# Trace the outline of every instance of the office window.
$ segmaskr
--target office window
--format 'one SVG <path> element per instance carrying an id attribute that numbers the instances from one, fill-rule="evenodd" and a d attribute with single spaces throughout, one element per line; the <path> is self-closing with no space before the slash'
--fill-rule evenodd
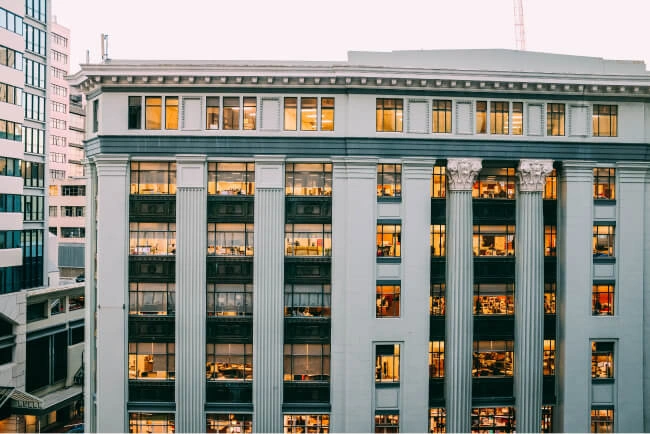
<path id="1" fill-rule="evenodd" d="M 476 134 L 483 134 L 487 133 L 487 101 L 476 101 Z"/>
<path id="2" fill-rule="evenodd" d="M 24 195 L 21 196 L 22 202 L 23 217 L 24 221 L 44 221 L 44 196 L 30 196 Z"/>
<path id="3" fill-rule="evenodd" d="M 93 111 L 92 122 L 92 129 L 93 133 L 98 131 L 99 123 L 99 117 L 98 119 L 99 111 L 99 102 L 98 100 L 94 100 L 92 106 Z"/>
<path id="4" fill-rule="evenodd" d="M 45 135 L 43 130 L 30 127 L 21 127 L 20 124 L 8 123 L 4 124 L 5 121 L 0 120 L 0 138 L 7 138 L 11 140 L 22 140 L 24 145 L 24 151 L 27 153 L 43 154 L 45 146 Z M 11 132 L 11 126 L 14 125 L 14 135 L 12 136 L 8 134 L 8 137 L 3 137 L 3 131 Z M 6 129 L 3 129 L 3 125 L 7 125 Z"/>
<path id="5" fill-rule="evenodd" d="M 284 344 L 284 381 L 308 381 L 329 382 L 330 374 L 330 344 Z"/>
<path id="6" fill-rule="evenodd" d="M 208 283 L 207 288 L 206 308 L 208 316 L 252 316 L 253 312 L 253 289 L 251 284 L 216 284 Z"/>
<path id="7" fill-rule="evenodd" d="M 523 135 L 523 102 L 512 102 L 512 126 L 511 133 L 514 135 Z"/>
<path id="8" fill-rule="evenodd" d="M 400 285 L 376 285 L 376 318 L 396 317 L 400 317 Z"/>
<path id="9" fill-rule="evenodd" d="M 12 249 L 21 247 L 20 240 L 21 232 L 19 229 L 14 231 L 0 231 L 0 249 Z"/>
<path id="10" fill-rule="evenodd" d="M 253 256 L 254 250 L 254 224 L 232 223 L 208 223 L 207 230 L 207 254 L 210 256 Z"/>
<path id="11" fill-rule="evenodd" d="M 206 433 L 239 433 L 248 434 L 252 433 L 252 414 L 230 414 L 226 413 L 222 414 L 212 414 L 208 413 L 206 416 Z"/>
<path id="12" fill-rule="evenodd" d="M 398 99 L 376 98 L 376 132 L 402 132 L 403 128 L 403 99 Z"/>
<path id="13" fill-rule="evenodd" d="M 68 56 L 64 53 L 55 50 L 51 50 L 50 55 L 51 60 L 55 62 L 63 64 L 67 64 L 68 62 Z M 34 28 L 35 32 L 36 34 L 36 28 L 35 30 Z M 44 42 L 41 43 L 44 44 Z"/>
<path id="14" fill-rule="evenodd" d="M 446 198 L 446 168 L 443 166 L 434 166 L 433 171 L 431 191 L 431 198 Z"/>
<path id="15" fill-rule="evenodd" d="M 129 342 L 128 347 L 129 354 L 128 355 L 129 379 L 146 380 L 166 380 L 175 378 L 175 343 L 145 342 Z"/>
<path id="16" fill-rule="evenodd" d="M 317 98 L 313 97 L 300 97 L 300 107 L 301 131 L 317 131 Z"/>
<path id="17" fill-rule="evenodd" d="M 398 383 L 400 379 L 400 344 L 377 344 L 375 348 L 376 357 L 375 370 L 375 379 L 376 383 Z"/>
<path id="18" fill-rule="evenodd" d="M 46 56 L 46 32 L 25 23 L 24 26 L 25 46 L 27 50 L 44 57 Z M 52 60 L 60 62 L 67 61 L 67 56 L 52 49 L 50 56 Z M 17 28 L 15 32 L 18 32 Z"/>
<path id="19" fill-rule="evenodd" d="M 175 430 L 175 413 L 129 413 L 129 432 L 137 434 L 142 433 L 148 433 L 152 432 L 159 433 L 173 433 Z"/>
<path id="20" fill-rule="evenodd" d="M 131 282 L 129 285 L 129 315 L 174 315 L 175 311 L 175 283 L 155 283 Z"/>
<path id="21" fill-rule="evenodd" d="M 85 307 L 85 296 L 83 295 L 70 295 L 68 298 L 68 311 L 72 311 L 82 309 Z"/>
<path id="22" fill-rule="evenodd" d="M 401 164 L 377 164 L 377 196 L 382 197 L 401 197 Z"/>
<path id="23" fill-rule="evenodd" d="M 473 246 L 474 256 L 511 256 L 515 254 L 514 238 L 515 236 L 515 225 L 474 225 Z"/>
<path id="24" fill-rule="evenodd" d="M 51 90 L 54 95 L 62 97 L 66 97 L 67 95 L 67 88 L 62 86 L 57 85 L 51 82 L 50 86 Z"/>
<path id="25" fill-rule="evenodd" d="M 592 287 L 592 314 L 600 316 L 610 316 L 614 315 L 614 289 L 615 285 L 613 284 L 594 284 Z"/>
<path id="26" fill-rule="evenodd" d="M 556 245 L 557 227 L 554 225 L 544 225 L 545 235 L 545 256 L 556 256 Z"/>
<path id="27" fill-rule="evenodd" d="M 285 317 L 330 317 L 331 313 L 331 285 L 327 284 L 285 284 L 285 289 L 284 293 L 285 301 Z"/>
<path id="28" fill-rule="evenodd" d="M 22 176 L 21 169 L 21 160 L 17 159 L 4 157 L 0 157 L 0 176 L 11 176 L 20 177 Z"/>
<path id="29" fill-rule="evenodd" d="M 435 283 L 430 285 L 430 315 L 435 316 L 445 316 L 445 283 Z"/>
<path id="30" fill-rule="evenodd" d="M 592 123 L 593 131 L 593 136 L 598 137 L 617 137 L 617 105 L 605 105 L 595 104 L 593 107 Z"/>
<path id="31" fill-rule="evenodd" d="M 432 133 L 451 133 L 452 127 L 452 104 L 451 100 L 433 100 L 432 105 Z"/>
<path id="32" fill-rule="evenodd" d="M 54 180 L 57 179 L 65 179 L 65 172 L 64 170 L 60 170 L 50 169 L 50 178 Z"/>
<path id="33" fill-rule="evenodd" d="M 474 198 L 505 199 L 515 199 L 515 168 L 483 168 L 480 172 L 477 178 L 473 185 L 472 195 Z"/>
<path id="34" fill-rule="evenodd" d="M 614 378 L 614 342 L 598 341 L 591 341 L 592 353 L 592 378 L 599 379 Z"/>
<path id="35" fill-rule="evenodd" d="M 286 256 L 331 256 L 332 241 L 331 224 L 285 224 L 285 246 Z"/>
<path id="36" fill-rule="evenodd" d="M 178 97 L 171 97 L 167 96 L 165 99 L 165 129 L 169 129 L 174 130 L 178 129 L 179 106 L 179 102 Z"/>
<path id="37" fill-rule="evenodd" d="M 22 128 L 21 124 L 14 122 L 0 119 L 0 139 L 5 139 L 15 141 L 20 141 L 24 139 L 24 136 L 22 132 Z M 26 149 L 25 152 L 32 152 L 41 151 L 37 153 L 43 153 L 43 144 L 41 140 L 39 149 L 37 144 L 32 148 L 30 140 L 29 146 L 26 142 L 25 145 Z"/>
<path id="38" fill-rule="evenodd" d="M 157 194 L 176 194 L 176 163 L 160 162 L 131 162 L 131 179 L 130 194 L 142 195 Z"/>
<path id="39" fill-rule="evenodd" d="M 255 130 L 256 128 L 257 97 L 243 97 L 244 111 L 243 130 Z"/>
<path id="40" fill-rule="evenodd" d="M 431 257 L 444 257 L 446 254 L 445 249 L 446 245 L 445 226 L 440 224 L 430 225 L 430 241 Z"/>
<path id="41" fill-rule="evenodd" d="M 4 83 L 0 83 L 0 102 L 2 102 L 15 105 L 22 106 L 22 88 L 17 87 Z"/>
<path id="42" fill-rule="evenodd" d="M 239 130 L 240 128 L 239 124 L 240 112 L 240 97 L 223 97 L 223 130 Z"/>
<path id="43" fill-rule="evenodd" d="M 0 8 L 0 28 L 4 28 L 19 35 L 23 35 L 24 26 L 22 17 L 15 14 L 3 8 Z"/>
<path id="44" fill-rule="evenodd" d="M 24 116 L 29 119 L 40 122 L 45 122 L 45 98 L 27 92 L 23 92 L 23 98 Z"/>
<path id="45" fill-rule="evenodd" d="M 84 341 L 84 325 L 82 324 L 77 326 L 72 327 L 72 325 L 68 330 L 68 345 L 70 346 L 85 342 Z"/>
<path id="46" fill-rule="evenodd" d="M 471 428 L 472 432 L 491 432 L 508 433 L 515 432 L 515 414 L 514 407 L 495 407 L 489 408 L 481 407 L 472 409 L 471 424 Z"/>
<path id="47" fill-rule="evenodd" d="M 375 414 L 375 433 L 399 433 L 399 414 Z"/>
<path id="48" fill-rule="evenodd" d="M 61 227 L 60 230 L 60 234 L 61 238 L 84 238 L 85 236 L 85 228 L 83 227 Z"/>
<path id="49" fill-rule="evenodd" d="M 565 104 L 555 103 L 547 103 L 547 136 L 565 136 Z"/>
<path id="50" fill-rule="evenodd" d="M 55 146 L 62 147 L 66 147 L 67 145 L 67 141 L 66 137 L 57 136 L 53 135 L 50 135 L 50 145 Z M 51 119 L 51 121 L 57 120 L 55 119 Z"/>
<path id="51" fill-rule="evenodd" d="M 51 33 L 53 43 L 60 46 L 67 47 L 68 45 L 68 39 L 65 37 L 56 33 Z M 29 2 L 31 0 L 27 0 L 29 4 Z"/>
<path id="52" fill-rule="evenodd" d="M 479 284 L 474 284 L 474 304 L 473 315 L 514 315 L 515 302 L 514 301 L 514 284 L 510 283 L 483 283 Z"/>
<path id="53" fill-rule="evenodd" d="M 176 239 L 176 227 L 175 223 L 144 223 L 130 222 L 130 255 L 174 255 L 176 251 L 175 243 Z"/>
<path id="54" fill-rule="evenodd" d="M 46 336 L 29 340 L 26 344 L 25 383 L 25 391 L 29 393 L 47 386 L 51 386 L 66 379 L 68 366 L 68 333 L 66 329 L 53 335 Z"/>
<path id="55" fill-rule="evenodd" d="M 615 226 L 611 225 L 605 225 L 601 226 L 593 226 L 593 257 L 614 257 L 615 255 L 614 249 L 615 237 Z"/>
<path id="56" fill-rule="evenodd" d="M 64 153 L 50 152 L 50 161 L 52 162 L 61 163 L 65 163 L 66 161 L 66 154 Z"/>
<path id="57" fill-rule="evenodd" d="M 514 354 L 513 350 L 514 346 L 513 341 L 474 341 L 473 365 L 472 374 L 475 377 L 481 377 L 485 376 L 494 377 L 513 376 L 513 366 Z"/>
<path id="58" fill-rule="evenodd" d="M 555 339 L 549 340 L 544 340 L 543 365 L 543 375 L 549 376 L 551 375 L 555 375 Z"/>
<path id="59" fill-rule="evenodd" d="M 377 257 L 401 257 L 401 224 L 377 224 L 377 234 L 376 238 L 377 244 Z"/>
<path id="60" fill-rule="evenodd" d="M 445 371 L 444 368 L 444 346 L 445 342 L 444 341 L 429 341 L 429 378 L 444 378 Z"/>
<path id="61" fill-rule="evenodd" d="M 553 406 L 542 406 L 542 416 L 541 433 L 545 434 L 553 432 L 552 428 L 553 412 Z"/>
<path id="62" fill-rule="evenodd" d="M 51 103 L 51 108 L 52 112 L 65 113 L 67 113 L 67 105 L 65 104 L 54 101 L 50 101 Z"/>
<path id="63" fill-rule="evenodd" d="M 21 205 L 22 207 L 21 200 L 22 195 L 14 194 L 0 194 L 0 212 L 4 212 L 17 213 L 22 212 Z"/>
<path id="64" fill-rule="evenodd" d="M 490 101 L 490 134 L 498 134 L 507 135 L 509 131 L 509 103 L 502 101 Z"/>
<path id="65" fill-rule="evenodd" d="M 50 185 L 49 188 L 49 195 L 52 196 L 58 196 L 59 194 L 59 189 L 57 185 Z"/>
<path id="66" fill-rule="evenodd" d="M 219 129 L 220 121 L 219 123 L 220 113 L 220 97 L 206 97 L 206 129 Z"/>
<path id="67" fill-rule="evenodd" d="M 11 363 L 13 359 L 13 352 L 15 345 L 15 336 L 13 332 L 13 325 L 9 322 L 5 320 L 0 318 L 0 342 L 2 342 L 0 345 L 0 365 Z"/>
<path id="68" fill-rule="evenodd" d="M 303 433 L 307 432 L 312 433 L 329 433 L 330 416 L 327 414 L 284 414 L 284 432 L 289 434 L 298 433 Z"/>
<path id="69" fill-rule="evenodd" d="M 141 129 L 142 111 L 142 96 L 128 96 L 128 129 Z"/>
<path id="70" fill-rule="evenodd" d="M 84 207 L 82 206 L 62 206 L 61 209 L 61 216 L 72 217 L 83 217 L 84 215 Z"/>
<path id="71" fill-rule="evenodd" d="M 24 186 L 29 187 L 44 187 L 44 164 L 26 161 L 23 161 L 21 166 L 23 179 L 24 181 Z"/>
<path id="72" fill-rule="evenodd" d="M 429 416 L 429 434 L 439 434 L 446 433 L 446 412 L 445 408 L 431 408 Z"/>
<path id="73" fill-rule="evenodd" d="M 286 195 L 305 196 L 330 196 L 332 193 L 332 163 L 323 164 L 319 163 L 287 163 L 285 166 L 285 177 Z"/>
<path id="74" fill-rule="evenodd" d="M 594 199 L 605 199 L 614 200 L 615 198 L 616 183 L 615 168 L 593 168 L 594 184 Z"/>
<path id="75" fill-rule="evenodd" d="M 85 196 L 86 192 L 85 186 L 83 185 L 66 185 L 62 186 L 62 195 L 65 196 Z"/>
<path id="76" fill-rule="evenodd" d="M 320 117 L 320 127 L 321 131 L 334 131 L 334 123 L 335 103 L 334 98 L 324 98 L 324 97 L 320 99 L 321 114 Z"/>
<path id="77" fill-rule="evenodd" d="M 544 314 L 556 314 L 556 283 L 544 283 Z"/>
<path id="78" fill-rule="evenodd" d="M 10 68 L 22 71 L 24 66 L 23 63 L 23 54 L 20 52 L 10 48 L 0 45 L 0 65 L 10 67 Z M 0 25 L 1 28 L 1 22 Z"/>
<path id="79" fill-rule="evenodd" d="M 206 344 L 206 378 L 210 381 L 252 381 L 253 373 L 253 344 L 218 343 L 220 344 Z"/>
<path id="80" fill-rule="evenodd" d="M 591 409 L 591 433 L 614 433 L 614 408 L 608 408 L 606 409 Z"/>
<path id="81" fill-rule="evenodd" d="M 208 163 L 208 195 L 254 195 L 255 187 L 255 163 Z"/>
<path id="82" fill-rule="evenodd" d="M 284 97 L 284 130 L 288 130 L 293 131 L 297 130 L 297 97 Z"/>
<path id="83" fill-rule="evenodd" d="M 31 17 L 44 23 L 46 23 L 46 0 L 26 0 L 26 15 Z M 66 47 L 67 45 L 67 39 L 55 34 L 52 34 L 66 41 Z"/>
<path id="84" fill-rule="evenodd" d="M 544 190 L 543 193 L 543 200 L 557 200 L 557 174 L 556 169 L 553 169 L 551 173 L 546 177 Z"/>
<path id="85" fill-rule="evenodd" d="M 52 78 L 54 78 L 63 79 L 67 74 L 65 70 L 51 66 L 51 74 Z"/>
<path id="86" fill-rule="evenodd" d="M 152 130 L 160 130 L 162 122 L 162 98 L 157 96 L 146 96 L 145 99 L 145 129 Z"/>

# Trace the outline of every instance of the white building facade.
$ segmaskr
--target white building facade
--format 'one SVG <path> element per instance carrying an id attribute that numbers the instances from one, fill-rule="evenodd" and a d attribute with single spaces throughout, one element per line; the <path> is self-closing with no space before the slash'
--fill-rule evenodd
<path id="1" fill-rule="evenodd" d="M 650 300 L 646 280 L 650 232 L 645 213 L 649 206 L 650 76 L 642 63 L 500 50 L 373 53 L 350 52 L 348 62 L 181 62 L 111 61 L 85 66 L 71 79 L 87 98 L 87 201 L 86 429 L 99 432 L 160 430 L 202 433 L 235 427 L 244 432 L 463 432 L 489 430 L 531 432 L 648 431 L 650 382 L 647 366 Z"/>

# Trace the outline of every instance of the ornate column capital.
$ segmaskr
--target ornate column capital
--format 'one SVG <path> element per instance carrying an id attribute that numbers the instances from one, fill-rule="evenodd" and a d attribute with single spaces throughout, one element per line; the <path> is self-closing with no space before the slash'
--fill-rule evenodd
<path id="1" fill-rule="evenodd" d="M 553 170 L 553 160 L 532 160 L 522 159 L 519 164 L 516 175 L 519 182 L 519 191 L 528 192 L 543 192 L 546 178 Z"/>
<path id="2" fill-rule="evenodd" d="M 448 189 L 453 191 L 466 190 L 471 190 L 475 179 L 482 167 L 482 160 L 473 158 L 449 158 L 447 164 L 447 169 Z"/>

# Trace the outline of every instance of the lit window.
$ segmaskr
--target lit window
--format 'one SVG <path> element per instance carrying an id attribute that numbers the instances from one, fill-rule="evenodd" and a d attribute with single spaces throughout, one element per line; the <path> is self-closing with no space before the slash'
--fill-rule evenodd
<path id="1" fill-rule="evenodd" d="M 601 226 L 593 226 L 593 257 L 613 257 L 615 254 L 614 250 L 615 232 L 615 226 L 609 225 L 605 225 Z"/>
<path id="2" fill-rule="evenodd" d="M 474 198 L 505 199 L 514 199 L 515 195 L 515 168 L 483 168 L 473 185 L 472 195 Z"/>
<path id="3" fill-rule="evenodd" d="M 241 433 L 245 434 L 252 433 L 252 414 L 207 414 L 206 415 L 206 433 Z"/>
<path id="4" fill-rule="evenodd" d="M 544 340 L 543 365 L 543 375 L 550 376 L 555 374 L 555 339 L 549 340 Z"/>
<path id="5" fill-rule="evenodd" d="M 302 97 L 300 100 L 300 105 L 301 131 L 317 131 L 317 98 L 313 97 Z"/>
<path id="6" fill-rule="evenodd" d="M 130 193 L 136 195 L 165 194 L 176 194 L 176 163 L 158 162 L 131 162 L 131 180 Z"/>
<path id="7" fill-rule="evenodd" d="M 240 108 L 240 97 L 223 97 L 223 130 L 239 130 Z"/>
<path id="8" fill-rule="evenodd" d="M 476 101 L 476 134 L 483 134 L 487 133 L 487 101 Z"/>
<path id="9" fill-rule="evenodd" d="M 429 341 L 429 378 L 444 378 L 444 358 L 445 360 L 444 351 L 444 341 Z"/>
<path id="10" fill-rule="evenodd" d="M 544 314 L 556 314 L 556 283 L 544 283 Z"/>
<path id="11" fill-rule="evenodd" d="M 296 317 L 330 317 L 331 307 L 331 286 L 328 284 L 285 284 L 285 316 Z"/>
<path id="12" fill-rule="evenodd" d="M 173 315 L 175 311 L 175 283 L 154 283 L 132 282 L 129 285 L 129 315 Z"/>
<path id="13" fill-rule="evenodd" d="M 321 433 L 330 433 L 329 423 L 330 421 L 330 416 L 326 414 L 284 414 L 284 433 L 303 433 L 307 432 L 316 434 Z"/>
<path id="14" fill-rule="evenodd" d="M 58 196 L 59 192 L 58 186 L 56 185 L 50 185 L 49 188 L 49 195 L 52 196 Z"/>
<path id="15" fill-rule="evenodd" d="M 474 256 L 511 256 L 515 254 L 514 246 L 515 226 L 511 225 L 474 225 L 473 246 Z"/>
<path id="16" fill-rule="evenodd" d="M 208 316 L 252 316 L 253 310 L 253 292 L 251 284 L 215 284 L 207 283 L 206 308 L 206 312 Z"/>
<path id="17" fill-rule="evenodd" d="M 208 195 L 253 195 L 255 188 L 255 163 L 208 163 Z"/>
<path id="18" fill-rule="evenodd" d="M 446 197 L 446 171 L 444 166 L 433 166 L 433 172 L 431 190 L 431 198 L 442 198 Z"/>
<path id="19" fill-rule="evenodd" d="M 377 224 L 377 257 L 401 257 L 401 224 Z"/>
<path id="20" fill-rule="evenodd" d="M 254 225 L 241 223 L 208 223 L 207 230 L 207 256 L 253 256 L 254 250 Z"/>
<path id="21" fill-rule="evenodd" d="M 287 163 L 285 167 L 285 177 L 286 195 L 291 196 L 330 196 L 332 193 L 332 164 L 310 163 Z"/>
<path id="22" fill-rule="evenodd" d="M 161 118 L 162 114 L 161 110 L 162 98 L 160 97 L 145 97 L 145 128 L 152 130 L 157 130 L 161 129 Z"/>
<path id="23" fill-rule="evenodd" d="M 553 169 L 551 173 L 546 177 L 544 190 L 543 195 L 543 199 L 548 200 L 557 200 L 557 174 L 556 169 Z"/>
<path id="24" fill-rule="evenodd" d="M 434 434 L 439 434 L 446 433 L 446 412 L 445 408 L 430 408 L 429 427 L 429 433 Z"/>
<path id="25" fill-rule="evenodd" d="M 206 97 L 206 129 L 219 129 L 220 107 L 220 97 Z"/>
<path id="26" fill-rule="evenodd" d="M 179 109 L 178 104 L 179 105 L 178 97 L 165 97 L 165 129 L 178 129 L 178 118 L 179 114 L 178 109 Z"/>
<path id="27" fill-rule="evenodd" d="M 432 105 L 432 133 L 451 133 L 452 129 L 452 104 L 451 100 L 433 100 Z"/>
<path id="28" fill-rule="evenodd" d="M 376 132 L 401 132 L 403 128 L 403 99 L 394 99 L 376 98 Z"/>
<path id="29" fill-rule="evenodd" d="M 169 343 L 150 342 L 142 343 L 137 343 L 129 342 L 128 347 L 129 379 L 150 380 L 173 379 L 175 375 L 175 343 Z"/>
<path id="30" fill-rule="evenodd" d="M 593 341 L 591 342 L 592 350 L 592 378 L 598 379 L 609 378 L 614 378 L 614 342 Z"/>
<path id="31" fill-rule="evenodd" d="M 298 118 L 300 121 L 300 131 L 334 131 L 334 117 L 335 103 L 334 98 L 318 97 L 309 96 L 311 97 L 284 97 L 284 122 L 283 129 L 286 131 L 296 131 L 298 126 Z M 298 107 L 300 107 L 300 113 L 298 116 Z"/>
<path id="32" fill-rule="evenodd" d="M 297 97 L 284 97 L 284 130 L 288 130 L 293 131 L 297 130 Z"/>
<path id="33" fill-rule="evenodd" d="M 591 409 L 591 433 L 614 433 L 614 408 L 608 408 L 606 409 Z"/>
<path id="34" fill-rule="evenodd" d="M 503 376 L 513 377 L 513 362 L 514 358 L 513 345 L 513 341 L 474 341 L 473 365 L 472 374 L 475 377 L 481 377 L 488 376 L 490 377 Z"/>
<path id="35" fill-rule="evenodd" d="M 495 284 L 482 283 L 480 284 L 474 284 L 474 308 L 473 313 L 476 315 L 514 315 L 514 284 L 510 283 L 504 284 Z"/>
<path id="36" fill-rule="evenodd" d="M 554 225 L 545 225 L 545 256 L 556 256 L 556 243 L 557 227 Z"/>
<path id="37" fill-rule="evenodd" d="M 399 414 L 375 414 L 375 433 L 399 433 Z"/>
<path id="38" fill-rule="evenodd" d="M 491 101 L 490 104 L 490 134 L 496 134 L 507 135 L 509 126 L 509 103 L 501 101 Z"/>
<path id="39" fill-rule="evenodd" d="M 176 242 L 176 227 L 175 223 L 144 223 L 130 222 L 130 255 L 143 255 L 147 256 L 154 255 L 174 255 L 176 251 L 175 240 Z"/>
<path id="40" fill-rule="evenodd" d="M 243 100 L 244 107 L 244 111 L 243 130 L 255 130 L 256 128 L 257 97 L 244 97 Z"/>
<path id="41" fill-rule="evenodd" d="M 332 236 L 331 231 L 331 224 L 286 224 L 285 229 L 285 242 L 286 256 L 331 256 L 331 240 Z"/>
<path id="42" fill-rule="evenodd" d="M 438 283 L 436 284 L 430 284 L 430 315 L 435 316 L 445 316 L 445 299 L 444 295 L 445 289 L 445 283 Z"/>
<path id="43" fill-rule="evenodd" d="M 400 317 L 400 285 L 376 285 L 376 318 L 396 317 Z"/>
<path id="44" fill-rule="evenodd" d="M 335 111 L 334 102 L 334 98 L 321 98 L 321 131 L 334 131 L 334 109 Z"/>
<path id="45" fill-rule="evenodd" d="M 284 381 L 302 381 L 329 382 L 330 374 L 330 344 L 284 344 Z"/>
<path id="46" fill-rule="evenodd" d="M 381 197 L 401 197 L 401 164 L 377 164 L 377 195 Z"/>
<path id="47" fill-rule="evenodd" d="M 592 287 L 592 314 L 600 316 L 610 316 L 614 315 L 614 284 L 594 284 Z"/>
<path id="48" fill-rule="evenodd" d="M 248 344 L 221 343 L 219 344 L 206 344 L 206 378 L 211 381 L 252 381 L 253 373 L 253 344 Z"/>
<path id="49" fill-rule="evenodd" d="M 512 102 L 512 128 L 511 133 L 514 135 L 523 135 L 523 102 Z"/>
<path id="50" fill-rule="evenodd" d="M 615 168 L 593 168 L 594 184 L 594 199 L 604 199 L 615 200 Z"/>
<path id="51" fill-rule="evenodd" d="M 598 137 L 617 137 L 617 105 L 603 105 L 595 104 L 593 108 L 592 122 L 593 126 L 593 136 Z"/>
<path id="52" fill-rule="evenodd" d="M 485 408 L 472 408 L 471 425 L 472 432 L 493 432 L 506 433 L 515 432 L 515 413 L 513 407 L 507 407 Z"/>
<path id="53" fill-rule="evenodd" d="M 565 104 L 557 103 L 547 103 L 547 136 L 565 136 Z"/>
<path id="54" fill-rule="evenodd" d="M 400 344 L 376 344 L 375 382 L 380 383 L 395 383 L 400 381 Z"/>
<path id="55" fill-rule="evenodd" d="M 129 433 L 175 433 L 175 417 L 174 413 L 129 413 Z"/>
<path id="56" fill-rule="evenodd" d="M 446 242 L 445 229 L 445 225 L 437 224 L 430 226 L 430 241 L 431 257 L 444 257 L 446 253 L 445 252 Z"/>

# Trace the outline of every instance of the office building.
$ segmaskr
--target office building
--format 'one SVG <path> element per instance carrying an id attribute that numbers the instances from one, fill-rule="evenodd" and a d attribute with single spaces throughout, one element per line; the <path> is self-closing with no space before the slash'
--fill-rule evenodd
<path id="1" fill-rule="evenodd" d="M 649 208 L 650 76 L 642 62 L 502 50 L 350 52 L 346 62 L 205 61 L 119 61 L 85 65 L 70 81 L 87 99 L 87 202 L 86 429 L 99 431 L 162 432 L 295 432 L 648 431 L 650 417 L 649 340 L 648 260 L 650 244 Z"/>

